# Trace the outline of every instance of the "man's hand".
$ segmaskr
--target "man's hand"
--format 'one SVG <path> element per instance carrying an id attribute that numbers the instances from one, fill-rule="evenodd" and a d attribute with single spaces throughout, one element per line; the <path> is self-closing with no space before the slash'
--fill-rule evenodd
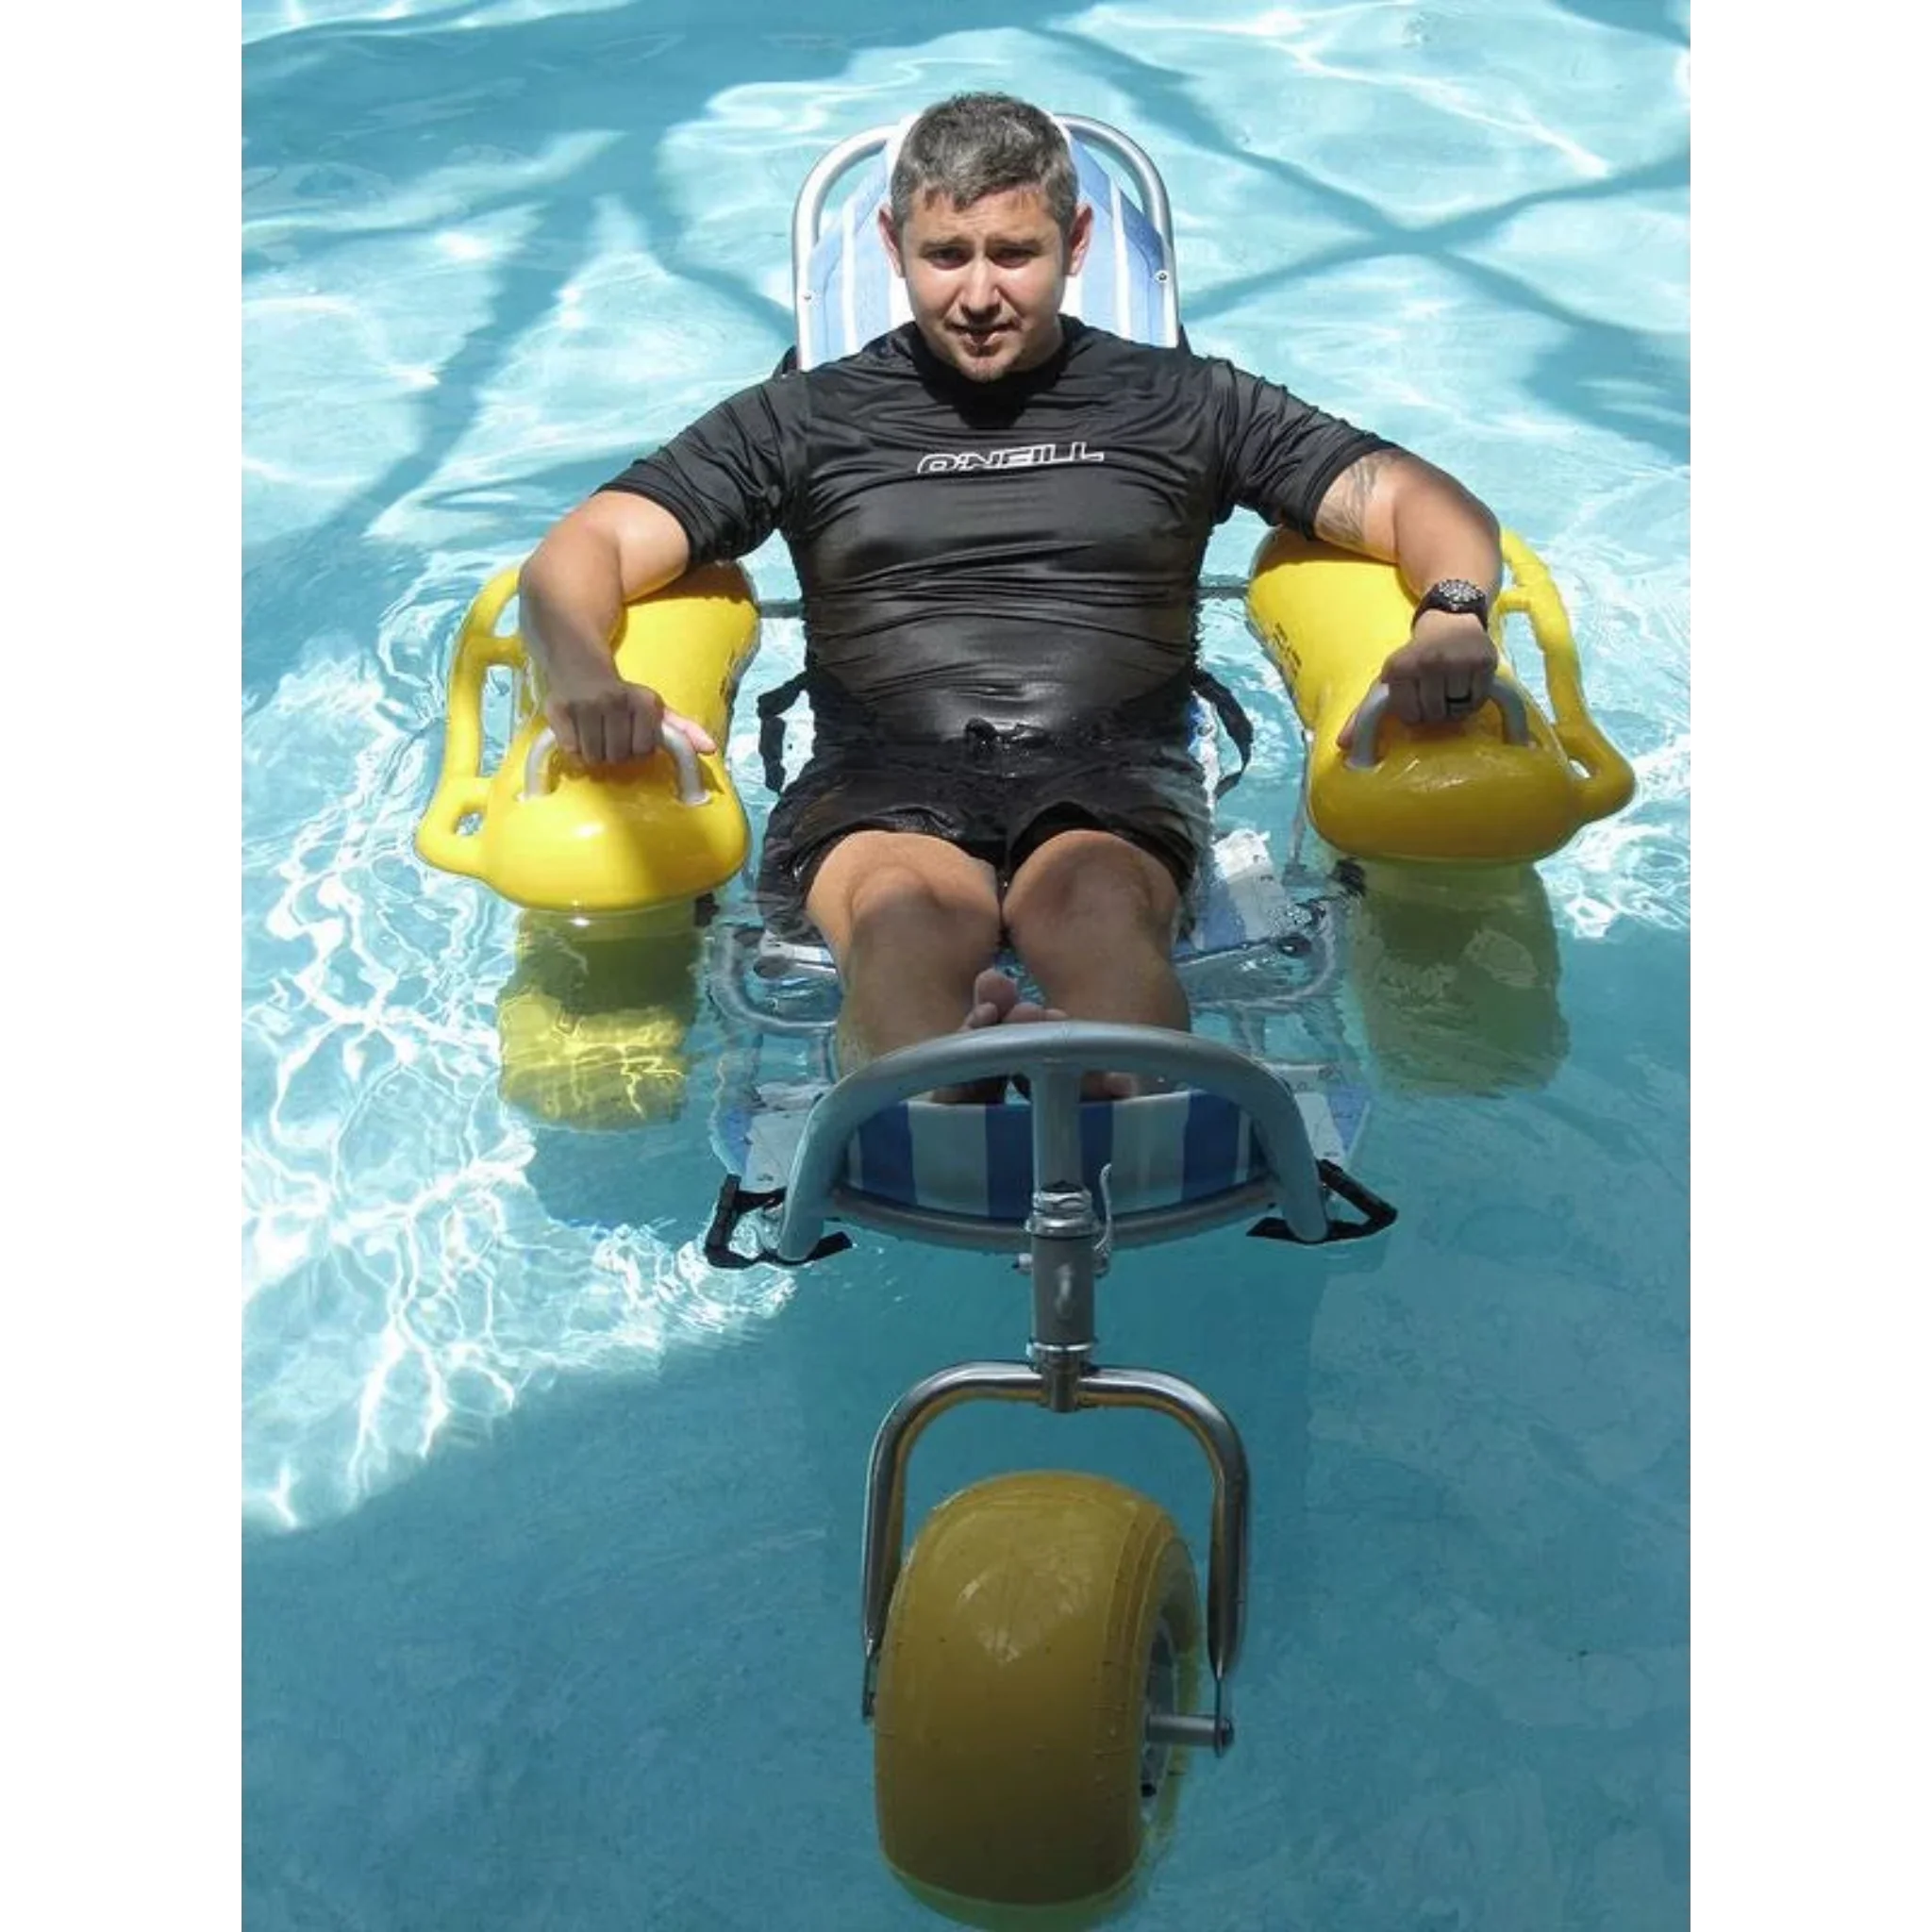
<path id="1" fill-rule="evenodd" d="M 545 693 L 544 715 L 562 752 L 588 771 L 600 772 L 648 758 L 660 747 L 665 724 L 680 728 L 700 752 L 717 749 L 709 735 L 692 721 L 667 710 L 658 692 L 620 677 L 613 652 L 626 603 L 674 582 L 689 566 L 689 544 L 682 527 L 669 512 L 641 496 L 609 491 L 598 492 L 558 523 L 525 564 L 519 576 L 520 625 Z"/>
<path id="2" fill-rule="evenodd" d="M 1465 724 L 1490 697 L 1499 659 L 1495 647 L 1483 625 L 1474 616 L 1430 609 L 1418 614 L 1409 641 L 1391 654 L 1384 664 L 1379 677 L 1390 689 L 1390 708 L 1407 724 Z M 1359 707 L 1338 735 L 1342 751 L 1353 749 Z"/>
<path id="3" fill-rule="evenodd" d="M 545 715 L 560 748 L 589 771 L 597 772 L 645 758 L 660 748 L 665 724 L 682 731 L 699 752 L 715 753 L 716 743 L 701 724 L 667 708 L 658 691 L 622 679 L 611 667 L 608 672 L 558 680 L 545 700 Z"/>

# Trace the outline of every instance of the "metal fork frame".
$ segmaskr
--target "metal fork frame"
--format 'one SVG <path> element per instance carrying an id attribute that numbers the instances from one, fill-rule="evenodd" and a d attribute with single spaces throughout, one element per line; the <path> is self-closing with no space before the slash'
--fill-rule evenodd
<path id="1" fill-rule="evenodd" d="M 1064 1060 L 1035 1071 L 1032 1099 L 1035 1187 L 1024 1263 L 1032 1278 L 1033 1331 L 1026 1362 L 983 1361 L 958 1364 L 923 1379 L 895 1403 L 875 1435 L 868 1471 L 862 1567 L 863 1720 L 873 1717 L 891 1599 L 904 1562 L 906 1475 L 912 1451 L 926 1427 L 945 1411 L 975 1399 L 1033 1403 L 1063 1415 L 1098 1407 L 1141 1407 L 1168 1415 L 1189 1428 L 1208 1459 L 1213 1484 L 1205 1642 L 1215 1689 L 1212 1713 L 1150 1713 L 1146 1740 L 1153 1744 L 1226 1751 L 1234 1738 L 1229 1682 L 1241 1649 L 1248 1572 L 1250 1481 L 1245 1449 L 1231 1420 L 1204 1391 L 1180 1378 L 1145 1369 L 1103 1369 L 1094 1364 L 1094 1284 L 1111 1257 L 1111 1224 L 1096 1216 L 1091 1193 L 1081 1181 L 1079 1064 Z M 1147 1030 L 1083 1027 L 1085 1033 Z"/>

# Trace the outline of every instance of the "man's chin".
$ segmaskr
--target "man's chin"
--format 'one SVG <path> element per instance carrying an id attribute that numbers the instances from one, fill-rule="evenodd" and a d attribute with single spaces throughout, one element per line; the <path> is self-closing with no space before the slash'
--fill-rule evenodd
<path id="1" fill-rule="evenodd" d="M 944 358 L 967 379 L 976 382 L 991 382 L 1011 373 L 1019 358 L 1022 345 L 1013 335 L 1003 332 L 981 349 L 975 349 L 967 339 L 952 335 L 946 339 L 943 349 Z"/>

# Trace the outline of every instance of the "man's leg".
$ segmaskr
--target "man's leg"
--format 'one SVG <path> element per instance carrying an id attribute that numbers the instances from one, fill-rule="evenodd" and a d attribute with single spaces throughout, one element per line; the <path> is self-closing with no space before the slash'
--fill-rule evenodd
<path id="1" fill-rule="evenodd" d="M 884 1052 L 960 1029 L 962 1022 L 996 1023 L 1009 1004 L 994 987 L 991 1002 L 981 1000 L 974 984 L 998 949 L 1002 925 L 995 875 L 990 865 L 932 836 L 867 829 L 841 838 L 818 866 L 804 908 L 834 955 L 843 990 L 838 1038 L 840 1067 L 848 1073 Z M 977 1010 L 983 1003 L 997 1008 L 989 1015 Z"/>
<path id="2" fill-rule="evenodd" d="M 1184 1030 L 1189 1026 L 1189 1007 L 1170 958 L 1180 914 L 1180 892 L 1169 869 L 1148 852 L 1122 838 L 1095 829 L 1069 829 L 1047 839 L 1018 869 L 1006 896 L 1003 914 L 1012 944 L 1054 1008 L 1074 1019 L 1148 1024 Z"/>

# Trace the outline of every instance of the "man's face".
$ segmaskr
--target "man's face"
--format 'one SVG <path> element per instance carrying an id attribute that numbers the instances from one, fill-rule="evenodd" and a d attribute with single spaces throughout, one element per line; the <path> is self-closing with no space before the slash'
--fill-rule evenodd
<path id="1" fill-rule="evenodd" d="M 906 280 L 912 317 L 932 352 L 974 381 L 988 381 L 1033 367 L 1053 354 L 1061 341 L 1059 311 L 1067 278 L 1083 260 L 1092 219 L 1090 207 L 1079 208 L 1064 255 L 1060 234 L 1039 190 L 1030 187 L 991 193 L 962 208 L 939 192 L 928 192 L 913 209 L 902 233 L 894 235 L 888 209 L 879 214 L 881 231 L 889 257 Z"/>

